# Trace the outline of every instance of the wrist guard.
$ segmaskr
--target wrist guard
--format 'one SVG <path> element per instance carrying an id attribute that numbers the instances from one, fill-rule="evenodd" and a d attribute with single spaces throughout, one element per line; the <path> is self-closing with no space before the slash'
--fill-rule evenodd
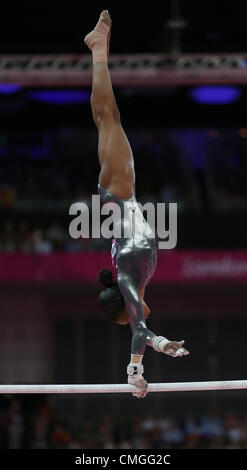
<path id="1" fill-rule="evenodd" d="M 156 350 L 158 352 L 164 352 L 164 348 L 170 341 L 166 338 L 162 336 L 156 336 L 153 341 L 152 345 L 155 351 Z"/>
<path id="2" fill-rule="evenodd" d="M 127 367 L 127 374 L 130 376 L 134 377 L 141 376 L 143 374 L 144 370 L 143 364 L 130 363 Z"/>

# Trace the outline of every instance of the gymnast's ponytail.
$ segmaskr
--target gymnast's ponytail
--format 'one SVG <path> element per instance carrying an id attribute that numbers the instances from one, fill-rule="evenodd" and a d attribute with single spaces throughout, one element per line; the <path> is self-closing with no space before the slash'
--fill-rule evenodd
<path id="1" fill-rule="evenodd" d="M 98 277 L 99 281 L 103 284 L 104 288 L 101 292 L 98 298 L 98 302 L 101 308 L 106 315 L 108 319 L 116 322 L 119 316 L 125 307 L 124 299 L 119 289 L 116 281 L 114 281 L 112 272 L 107 269 L 102 269 L 99 273 Z"/>

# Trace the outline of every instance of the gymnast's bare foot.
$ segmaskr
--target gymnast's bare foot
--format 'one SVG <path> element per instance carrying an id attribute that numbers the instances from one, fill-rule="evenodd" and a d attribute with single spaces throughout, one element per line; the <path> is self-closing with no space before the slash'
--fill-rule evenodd
<path id="1" fill-rule="evenodd" d="M 84 41 L 87 46 L 91 50 L 95 47 L 103 47 L 107 44 L 107 54 L 109 57 L 109 48 L 111 31 L 111 27 L 112 21 L 109 13 L 108 10 L 105 10 L 101 12 L 98 22 L 93 30 L 85 37 Z"/>

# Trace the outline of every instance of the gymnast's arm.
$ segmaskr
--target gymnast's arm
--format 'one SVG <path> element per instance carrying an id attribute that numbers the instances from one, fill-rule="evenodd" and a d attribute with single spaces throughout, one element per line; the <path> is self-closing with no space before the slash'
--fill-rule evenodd
<path id="1" fill-rule="evenodd" d="M 147 339 L 147 330 L 144 313 L 140 296 L 139 291 L 139 287 L 134 282 L 129 275 L 125 274 L 121 274 L 121 276 L 118 276 L 118 286 L 124 298 L 125 304 L 130 317 L 130 324 L 132 332 L 131 353 L 133 355 L 139 355 L 143 356 L 146 347 Z"/>
<path id="2" fill-rule="evenodd" d="M 146 327 L 145 317 L 139 292 L 139 288 L 127 273 L 118 277 L 118 286 L 124 298 L 126 307 L 130 316 L 130 324 L 132 331 L 131 356 L 131 363 L 133 362 L 133 358 L 137 360 L 140 364 L 146 348 L 146 344 L 152 347 L 155 351 L 165 353 L 174 357 L 190 354 L 183 346 L 184 341 L 171 341 L 165 337 L 156 335 Z"/>
<path id="3" fill-rule="evenodd" d="M 127 368 L 128 379 L 128 383 L 135 386 L 136 390 L 132 394 L 138 398 L 144 398 L 148 391 L 148 385 L 143 376 L 144 369 L 142 363 L 143 356 L 145 351 L 147 338 L 147 331 L 144 313 L 138 287 L 129 274 L 122 274 L 118 276 L 118 286 L 124 298 L 126 308 L 127 308 L 130 318 L 130 324 L 132 331 L 131 354 L 130 362 Z"/>
<path id="4" fill-rule="evenodd" d="M 151 347 L 153 347 L 153 341 L 156 337 L 157 335 L 151 331 L 147 329 L 147 339 L 146 344 L 150 346 Z"/>
<path id="5" fill-rule="evenodd" d="M 127 369 L 128 379 L 128 383 L 135 386 L 137 391 L 133 392 L 133 395 L 139 398 L 144 398 L 148 391 L 148 385 L 143 376 L 144 369 L 143 368 L 142 361 L 145 350 L 147 344 L 151 345 L 156 351 L 165 352 L 175 356 L 183 351 L 182 344 L 170 341 L 163 337 L 157 336 L 148 330 L 146 326 L 145 317 L 139 292 L 139 288 L 128 274 L 124 274 L 118 275 L 118 286 L 124 298 L 126 307 L 129 313 L 130 319 L 130 324 L 132 331 L 131 354 L 131 359 Z M 169 346 L 174 344 L 175 350 Z M 170 348 L 166 351 L 166 345 Z"/>

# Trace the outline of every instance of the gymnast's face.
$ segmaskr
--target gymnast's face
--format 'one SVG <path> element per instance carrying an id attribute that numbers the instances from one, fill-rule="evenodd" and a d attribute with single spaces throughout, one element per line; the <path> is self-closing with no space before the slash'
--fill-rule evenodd
<path id="1" fill-rule="evenodd" d="M 117 323 L 121 325 L 125 325 L 129 323 L 130 323 L 130 317 L 128 312 L 126 308 L 125 308 L 121 314 L 120 314 L 118 318 Z M 142 299 L 142 305 L 145 317 L 145 319 L 147 319 L 150 313 L 150 309 L 149 308 L 146 304 L 143 298 Z"/>

